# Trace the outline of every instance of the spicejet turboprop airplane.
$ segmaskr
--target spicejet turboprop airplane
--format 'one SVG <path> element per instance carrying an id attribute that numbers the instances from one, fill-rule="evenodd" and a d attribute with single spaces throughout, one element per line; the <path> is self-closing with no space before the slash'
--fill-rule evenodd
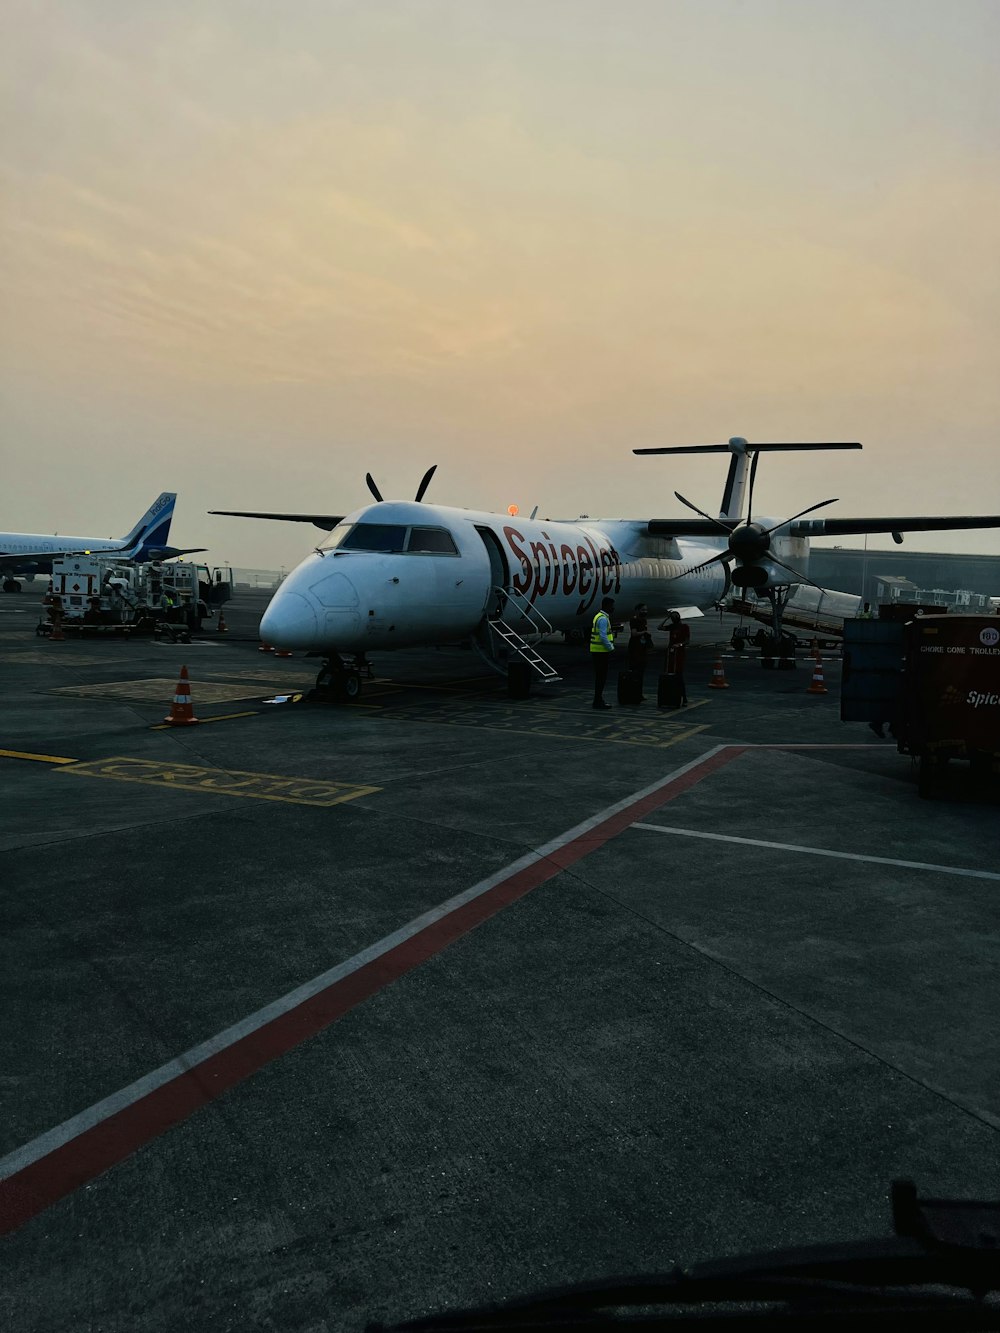
<path id="1" fill-rule="evenodd" d="M 496 666 L 497 651 L 506 648 L 508 665 L 518 657 L 548 681 L 559 677 L 531 646 L 550 631 L 586 632 L 604 596 L 619 598 L 620 608 L 645 603 L 651 615 L 661 615 L 679 605 L 714 607 L 732 585 L 751 588 L 772 602 L 775 636 L 781 637 L 781 608 L 792 585 L 812 581 L 787 561 L 808 562 L 808 536 L 890 531 L 899 542 L 903 531 L 1000 526 L 1000 517 L 828 519 L 802 521 L 803 515 L 836 501 L 826 500 L 786 520 L 752 519 L 752 490 L 760 452 L 860 448 L 860 444 L 752 444 L 737 436 L 726 444 L 634 450 L 637 454 L 727 452 L 732 458 L 718 520 L 678 497 L 701 517 L 676 519 L 543 521 L 422 503 L 435 467 L 426 472 L 413 502 L 385 502 L 369 473 L 365 478 L 377 502 L 345 516 L 213 510 L 215 514 L 312 523 L 331 535 L 280 584 L 260 623 L 261 638 L 273 646 L 322 654 L 325 658 L 316 689 L 340 699 L 358 695 L 368 652 L 469 641 Z M 748 489 L 748 519 L 740 518 Z"/>

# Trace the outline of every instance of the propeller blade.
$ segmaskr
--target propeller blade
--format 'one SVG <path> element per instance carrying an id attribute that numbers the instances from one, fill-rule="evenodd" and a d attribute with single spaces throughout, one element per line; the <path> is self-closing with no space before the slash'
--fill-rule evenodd
<path id="1" fill-rule="evenodd" d="M 684 497 L 678 492 L 674 491 L 675 497 L 682 503 L 708 521 L 712 523 L 729 536 L 731 533 L 732 529 L 722 522 L 703 511 Z"/>
<path id="2" fill-rule="evenodd" d="M 838 498 L 832 498 L 812 506 L 802 511 L 791 518 L 783 521 L 767 529 L 765 535 L 768 535 L 776 530 L 789 524 L 809 513 L 833 503 L 838 502 Z"/>
<path id="3" fill-rule="evenodd" d="M 422 500 L 436 469 L 437 465 L 433 465 L 427 471 L 422 478 L 415 497 L 415 501 L 419 502 Z"/>
<path id="4" fill-rule="evenodd" d="M 383 497 L 379 491 L 377 486 L 370 472 L 365 476 L 366 484 L 377 502 L 383 502 Z"/>
<path id="5" fill-rule="evenodd" d="M 809 578 L 777 558 L 768 552 L 767 558 L 768 562 L 775 564 L 794 575 L 798 580 L 823 592 L 825 590 Z"/>
<path id="6" fill-rule="evenodd" d="M 754 452 L 751 464 L 749 478 L 747 523 L 752 522 L 752 517 L 753 501 L 755 478 L 760 455 L 759 452 Z"/>

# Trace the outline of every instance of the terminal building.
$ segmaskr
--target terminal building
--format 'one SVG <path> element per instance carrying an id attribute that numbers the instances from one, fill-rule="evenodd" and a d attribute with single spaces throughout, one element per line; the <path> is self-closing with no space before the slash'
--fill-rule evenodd
<path id="1" fill-rule="evenodd" d="M 810 551 L 808 570 L 810 578 L 823 587 L 858 595 L 874 604 L 880 601 L 931 601 L 973 611 L 980 610 L 979 599 L 1000 598 L 1000 556 L 955 554 L 899 550 L 869 550 L 838 547 L 823 547 L 813 544 Z"/>

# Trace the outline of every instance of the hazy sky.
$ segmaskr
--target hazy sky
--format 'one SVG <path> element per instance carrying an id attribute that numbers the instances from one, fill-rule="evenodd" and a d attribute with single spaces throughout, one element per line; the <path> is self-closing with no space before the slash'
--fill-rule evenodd
<path id="1" fill-rule="evenodd" d="M 8 0 L 3 54 L 3 308 L 1 528 L 123 533 L 162 488 L 180 492 L 173 537 L 243 566 L 294 564 L 319 534 L 303 527 L 207 517 L 210 507 L 348 511 L 369 499 L 363 475 L 370 468 L 387 498 L 410 498 L 426 466 L 440 464 L 429 499 L 477 508 L 540 507 L 543 515 L 668 516 L 680 512 L 673 489 L 715 510 L 726 466 L 718 459 L 634 459 L 632 446 L 748 439 L 861 439 L 865 453 L 763 460 L 757 486 L 761 508 L 780 517 L 837 494 L 832 514 L 1000 512 L 1000 80 L 1000 2 L 990 0 L 175 0 Z M 907 538 L 911 548 L 1000 552 L 997 533 Z"/>

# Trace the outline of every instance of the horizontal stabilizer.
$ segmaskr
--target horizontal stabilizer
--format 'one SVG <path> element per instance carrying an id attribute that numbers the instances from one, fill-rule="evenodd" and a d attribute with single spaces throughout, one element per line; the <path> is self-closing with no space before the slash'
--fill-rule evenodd
<path id="1" fill-rule="evenodd" d="M 311 523 L 322 530 L 330 531 L 342 521 L 343 516 L 335 516 L 312 514 L 302 514 L 242 511 L 207 511 L 211 514 L 244 517 L 269 520 Z"/>
<path id="2" fill-rule="evenodd" d="M 737 440 L 726 444 L 641 448 L 636 448 L 631 451 L 637 455 L 668 455 L 702 453 L 727 453 L 740 452 L 750 454 L 764 452 L 861 449 L 862 445 L 858 442 L 756 443 L 740 440 L 736 449 Z"/>
<path id="3" fill-rule="evenodd" d="M 812 537 L 932 531 L 942 531 L 1000 527 L 1000 516 L 994 515 L 979 516 L 953 516 L 949 517 L 915 516 L 911 517 L 831 518 L 797 520 L 790 525 L 789 531 L 791 535 L 799 537 Z"/>

